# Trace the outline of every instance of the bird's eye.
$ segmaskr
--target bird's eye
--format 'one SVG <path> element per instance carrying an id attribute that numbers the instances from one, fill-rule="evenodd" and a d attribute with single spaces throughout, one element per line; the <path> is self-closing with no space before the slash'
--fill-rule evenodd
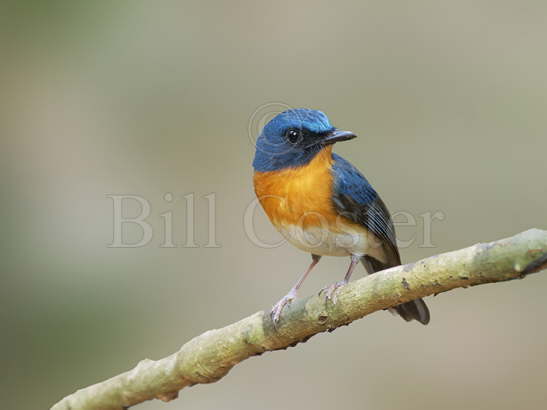
<path id="1" fill-rule="evenodd" d="M 288 129 L 286 133 L 286 138 L 288 142 L 294 145 L 295 144 L 296 144 L 300 141 L 301 137 L 301 133 L 299 130 L 293 129 Z"/>

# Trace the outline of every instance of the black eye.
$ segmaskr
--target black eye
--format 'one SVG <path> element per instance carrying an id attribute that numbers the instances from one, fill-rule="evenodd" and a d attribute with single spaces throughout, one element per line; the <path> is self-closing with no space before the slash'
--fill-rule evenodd
<path id="1" fill-rule="evenodd" d="M 292 129 L 288 129 L 285 135 L 288 142 L 294 145 L 298 143 L 301 139 L 301 134 L 300 130 Z"/>

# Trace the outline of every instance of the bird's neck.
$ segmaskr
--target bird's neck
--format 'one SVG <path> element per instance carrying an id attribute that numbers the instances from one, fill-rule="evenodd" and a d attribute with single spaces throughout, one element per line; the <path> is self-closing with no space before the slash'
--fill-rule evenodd
<path id="1" fill-rule="evenodd" d="M 262 184 L 267 181 L 275 181 L 282 184 L 282 185 L 306 181 L 311 182 L 319 176 L 326 173 L 330 173 L 333 163 L 332 150 L 332 146 L 330 145 L 320 150 L 307 164 L 294 167 L 286 167 L 282 169 L 270 171 L 255 171 L 254 176 L 255 187 Z"/>

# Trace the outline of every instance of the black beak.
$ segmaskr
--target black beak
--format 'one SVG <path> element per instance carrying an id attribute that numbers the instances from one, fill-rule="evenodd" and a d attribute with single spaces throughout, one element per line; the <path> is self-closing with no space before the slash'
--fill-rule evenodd
<path id="1" fill-rule="evenodd" d="M 322 142 L 322 145 L 329 145 L 333 144 L 337 142 L 350 140 L 354 138 L 356 138 L 356 136 L 353 132 L 340 130 L 335 130 L 326 135 Z"/>

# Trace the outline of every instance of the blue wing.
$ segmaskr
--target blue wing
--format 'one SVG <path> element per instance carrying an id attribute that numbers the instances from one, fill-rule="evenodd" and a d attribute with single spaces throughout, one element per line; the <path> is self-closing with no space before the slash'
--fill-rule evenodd
<path id="1" fill-rule="evenodd" d="M 396 243 L 395 232 L 389 212 L 383 202 L 367 180 L 353 165 L 338 155 L 333 154 L 334 163 L 332 170 L 334 178 L 333 201 L 336 211 L 352 221 L 364 227 L 374 234 L 382 241 L 385 259 L 384 263 L 368 255 L 364 255 L 363 264 L 370 274 L 401 263 Z M 394 307 L 395 311 L 407 321 L 415 319 L 425 325 L 430 322 L 430 315 L 428 307 L 422 299 L 418 299 Z"/>
<path id="2" fill-rule="evenodd" d="M 400 259 L 397 247 L 394 227 L 388 210 L 379 196 L 364 176 L 349 162 L 337 154 L 333 154 L 334 161 L 332 170 L 334 178 L 333 201 L 336 211 L 340 214 L 354 222 L 366 228 L 373 233 L 383 242 L 387 249 L 387 256 L 392 266 L 400 264 Z"/>

